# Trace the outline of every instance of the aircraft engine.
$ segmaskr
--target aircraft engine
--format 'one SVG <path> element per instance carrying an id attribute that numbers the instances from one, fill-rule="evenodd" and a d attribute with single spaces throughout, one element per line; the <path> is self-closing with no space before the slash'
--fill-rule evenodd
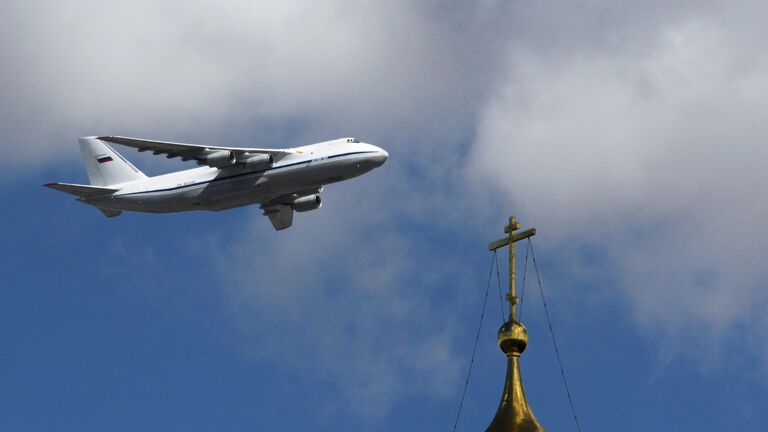
<path id="1" fill-rule="evenodd" d="M 243 163 L 247 169 L 252 169 L 257 170 L 262 169 L 266 169 L 270 167 L 274 164 L 274 157 L 271 155 L 258 154 L 260 155 L 253 155 L 247 156 L 238 160 L 238 162 Z"/>
<path id="2" fill-rule="evenodd" d="M 207 155 L 205 159 L 206 164 L 212 167 L 220 168 L 224 168 L 236 164 L 236 156 L 234 152 L 230 151 L 220 150 L 222 151 L 216 151 Z"/>
<path id="3" fill-rule="evenodd" d="M 316 194 L 299 198 L 293 202 L 292 206 L 293 210 L 299 212 L 303 212 L 318 209 L 322 206 L 322 201 L 320 195 Z"/>

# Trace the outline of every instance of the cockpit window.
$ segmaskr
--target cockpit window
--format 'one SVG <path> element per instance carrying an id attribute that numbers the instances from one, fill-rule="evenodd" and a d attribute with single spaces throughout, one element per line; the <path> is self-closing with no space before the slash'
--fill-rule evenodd
<path id="1" fill-rule="evenodd" d="M 355 138 L 347 138 L 346 141 L 348 143 L 358 143 L 360 142 L 359 139 Z"/>

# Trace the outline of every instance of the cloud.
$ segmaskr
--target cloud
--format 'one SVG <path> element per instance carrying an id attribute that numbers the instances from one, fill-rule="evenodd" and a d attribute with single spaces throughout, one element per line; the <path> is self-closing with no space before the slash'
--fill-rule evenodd
<path id="1" fill-rule="evenodd" d="M 761 331 L 750 325 L 760 310 L 768 306 L 768 271 L 761 263 L 766 257 L 764 245 L 768 240 L 761 223 L 768 217 L 768 202 L 760 197 L 768 182 L 762 163 L 768 158 L 768 128 L 762 118 L 768 107 L 768 58 L 757 56 L 739 23 L 693 14 L 670 25 L 649 28 L 640 48 L 626 51 L 586 48 L 558 57 L 512 42 L 510 46 L 506 80 L 482 114 L 473 151 L 471 177 L 481 189 L 489 183 L 523 208 L 526 220 L 534 220 L 555 244 L 599 245 L 611 258 L 605 270 L 615 275 L 634 312 L 636 322 L 648 332 L 664 339 L 666 350 L 706 354 L 713 363 L 723 352 L 710 349 L 736 329 L 747 333 Z"/>
<path id="2" fill-rule="evenodd" d="M 336 205 L 306 217 L 298 216 L 291 230 L 277 233 L 264 229 L 267 222 L 255 214 L 254 232 L 219 259 L 217 269 L 224 275 L 238 326 L 244 333 L 244 344 L 251 355 L 288 365 L 301 373 L 312 383 L 328 386 L 337 397 L 324 402 L 331 411 L 344 411 L 351 419 L 375 423 L 406 397 L 444 398 L 455 393 L 464 364 L 454 347 L 455 329 L 450 319 L 438 319 L 451 316 L 451 310 L 441 298 L 440 293 L 460 291 L 461 273 L 451 269 L 446 262 L 459 266 L 455 255 L 447 258 L 429 251 L 433 247 L 424 240 L 410 238 L 384 221 L 392 216 L 383 201 L 371 200 L 364 208 L 354 204 L 366 200 L 367 189 L 361 189 L 334 194 Z"/>
<path id="3" fill-rule="evenodd" d="M 233 1 L 222 5 L 203 1 L 141 1 L 115 5 L 86 0 L 76 2 L 12 1 L 0 24 L 0 52 L 5 59 L 0 94 L 3 98 L 1 146 L 12 151 L 9 165 L 44 163 L 55 159 L 74 144 L 76 136 L 109 133 L 200 141 L 219 140 L 273 140 L 259 145 L 277 145 L 287 138 L 318 140 L 351 134 L 387 135 L 402 138 L 413 134 L 392 135 L 391 129 L 412 129 L 435 123 L 433 132 L 463 124 L 467 106 L 477 105 L 483 81 L 476 81 L 494 69 L 485 67 L 493 60 L 491 43 L 483 50 L 475 50 L 472 42 L 485 37 L 482 25 L 494 17 L 489 7 L 473 8 L 475 17 L 457 15 L 463 8 L 443 10 L 438 3 L 333 1 L 320 4 L 303 0 L 280 2 Z M 272 124 L 283 129 L 290 123 L 294 133 L 272 136 L 263 134 Z M 395 139 L 394 145 L 412 145 Z"/>

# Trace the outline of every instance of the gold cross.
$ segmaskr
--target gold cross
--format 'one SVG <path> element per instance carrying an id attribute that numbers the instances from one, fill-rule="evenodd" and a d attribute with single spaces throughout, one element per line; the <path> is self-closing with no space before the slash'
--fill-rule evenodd
<path id="1" fill-rule="evenodd" d="M 510 304 L 510 321 L 516 321 L 516 306 L 518 299 L 515 294 L 515 248 L 514 243 L 521 240 L 528 238 L 536 234 L 536 228 L 531 228 L 521 232 L 515 233 L 521 226 L 512 215 L 509 219 L 509 224 L 505 227 L 504 232 L 508 234 L 506 238 L 490 243 L 488 247 L 491 252 L 505 246 L 509 246 L 509 290 L 507 297 Z"/>

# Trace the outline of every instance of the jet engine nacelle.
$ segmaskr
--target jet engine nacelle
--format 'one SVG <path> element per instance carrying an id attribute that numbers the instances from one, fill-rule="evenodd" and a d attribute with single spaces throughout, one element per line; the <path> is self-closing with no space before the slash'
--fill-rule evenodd
<path id="1" fill-rule="evenodd" d="M 237 160 L 240 163 L 244 164 L 245 167 L 249 169 L 259 170 L 260 169 L 266 169 L 272 167 L 274 163 L 274 158 L 272 155 L 262 154 L 257 155 L 251 155 L 243 157 Z"/>
<path id="2" fill-rule="evenodd" d="M 235 164 L 237 160 L 235 152 L 222 150 L 209 153 L 205 158 L 205 163 L 210 166 L 218 168 L 224 168 Z"/>
<path id="3" fill-rule="evenodd" d="M 320 195 L 316 194 L 315 195 L 311 195 L 300 198 L 294 201 L 292 205 L 293 210 L 299 212 L 303 212 L 318 209 L 322 206 L 322 201 Z"/>

